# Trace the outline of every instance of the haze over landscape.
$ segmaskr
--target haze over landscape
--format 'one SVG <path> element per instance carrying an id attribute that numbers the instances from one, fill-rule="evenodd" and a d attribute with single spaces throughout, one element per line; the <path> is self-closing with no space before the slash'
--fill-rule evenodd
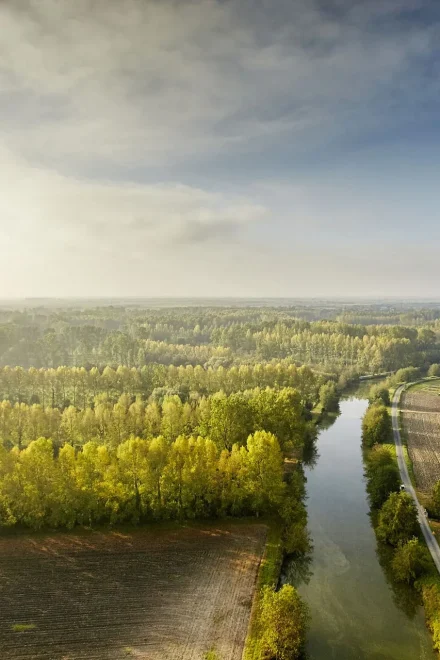
<path id="1" fill-rule="evenodd" d="M 440 3 L 423 0 L 4 0 L 0 5 L 0 660 L 438 660 L 440 651 L 440 237 L 438 182 L 440 159 Z"/>
<path id="2" fill-rule="evenodd" d="M 58 2 L 47 0 L 1 3 L 2 42 L 0 46 L 0 142 L 1 184 L 0 273 L 5 297 L 42 296 L 380 296 L 438 297 L 440 226 L 438 211 L 439 125 L 439 69 L 440 5 L 420 0 L 333 0 L 304 2 L 248 0 Z"/>

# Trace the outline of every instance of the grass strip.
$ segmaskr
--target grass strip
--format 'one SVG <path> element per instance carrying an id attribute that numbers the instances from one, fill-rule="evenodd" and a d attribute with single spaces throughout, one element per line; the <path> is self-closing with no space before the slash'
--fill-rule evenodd
<path id="1" fill-rule="evenodd" d="M 18 623 L 12 625 L 12 630 L 15 632 L 23 632 L 32 630 L 36 629 L 36 625 L 32 623 L 30 624 L 18 624 Z"/>
<path id="2" fill-rule="evenodd" d="M 243 653 L 242 660 L 259 660 L 261 656 L 260 641 L 262 630 L 264 623 L 260 618 L 260 602 L 263 589 L 267 586 L 276 588 L 278 584 L 284 555 L 282 539 L 282 533 L 283 527 L 282 522 L 272 521 L 267 521 L 268 531 L 264 553 L 261 561 L 257 577 L 256 588 L 253 601 L 247 636 Z"/>

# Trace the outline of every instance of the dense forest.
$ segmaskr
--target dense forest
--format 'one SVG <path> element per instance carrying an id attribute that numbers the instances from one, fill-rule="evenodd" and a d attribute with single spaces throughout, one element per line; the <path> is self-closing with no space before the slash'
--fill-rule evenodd
<path id="1" fill-rule="evenodd" d="M 306 441 L 314 435 L 310 412 L 318 405 L 328 411 L 337 409 L 339 390 L 358 375 L 409 367 L 423 369 L 440 360 L 438 310 L 325 306 L 264 306 L 165 307 L 150 309 L 139 306 L 50 306 L 0 310 L 0 525 L 20 524 L 36 528 L 112 522 L 275 513 L 289 526 L 304 528 L 303 479 L 299 466 L 292 474 L 285 471 L 284 457 L 299 456 Z"/>
<path id="2" fill-rule="evenodd" d="M 289 481 L 289 487 L 284 480 L 282 451 L 274 435 L 260 431 L 248 437 L 245 444 L 222 450 L 209 438 L 180 436 L 170 443 L 163 437 L 148 439 L 132 438 L 113 448 L 89 442 L 78 451 L 67 443 L 55 455 L 52 440 L 41 438 L 20 452 L 0 449 L 0 513 L 3 525 L 23 524 L 38 530 L 43 526 L 72 528 L 75 524 L 193 518 L 232 515 L 246 515 L 279 512 L 291 520 L 295 519 L 295 503 L 302 500 L 302 480 Z"/>
<path id="3" fill-rule="evenodd" d="M 45 368 L 64 366 L 104 367 L 108 365 L 140 368 L 152 364 L 214 368 L 286 360 L 299 365 L 306 364 L 325 371 L 366 373 L 393 370 L 410 365 L 419 366 L 439 361 L 440 310 L 434 309 L 354 308 L 343 309 L 280 307 L 183 307 L 153 309 L 113 307 L 0 309 L 0 365 Z M 324 318 L 306 320 L 311 315 Z"/>

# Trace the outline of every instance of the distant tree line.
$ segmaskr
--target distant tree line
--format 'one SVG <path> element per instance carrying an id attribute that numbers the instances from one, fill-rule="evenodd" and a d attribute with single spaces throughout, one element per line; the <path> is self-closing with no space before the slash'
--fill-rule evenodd
<path id="1" fill-rule="evenodd" d="M 323 370 L 339 371 L 348 369 L 362 373 L 393 370 L 410 365 L 421 366 L 440 361 L 440 347 L 437 340 L 440 327 L 438 320 L 427 320 L 424 325 L 393 325 L 394 318 L 390 316 L 387 323 L 351 323 L 343 316 L 337 319 L 305 320 L 305 310 L 300 308 L 179 308 L 156 310 L 127 309 L 114 307 L 104 307 L 95 309 L 51 311 L 42 309 L 30 311 L 0 311 L 0 365 L 54 368 L 60 366 L 97 367 L 112 366 L 141 367 L 154 363 L 166 365 L 218 367 L 287 359 L 297 363 L 311 365 Z"/>

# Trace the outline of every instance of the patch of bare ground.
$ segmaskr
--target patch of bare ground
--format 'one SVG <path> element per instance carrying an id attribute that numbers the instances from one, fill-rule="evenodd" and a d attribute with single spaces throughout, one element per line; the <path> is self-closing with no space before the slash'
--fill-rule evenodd
<path id="1" fill-rule="evenodd" d="M 408 451 L 413 465 L 417 486 L 423 492 L 430 493 L 434 485 L 440 478 L 440 395 L 421 389 L 412 391 L 411 389 L 403 395 L 402 406 L 403 425 L 408 439 Z"/>
<path id="2" fill-rule="evenodd" d="M 207 651 L 214 647 L 221 660 L 241 660 L 257 573 L 268 529 L 262 524 L 220 524 L 216 525 L 179 527 L 171 529 L 150 528 L 127 532 L 88 532 L 0 538 L 0 656 L 2 660 L 42 659 L 53 660 L 138 658 L 144 660 L 201 660 Z"/>

